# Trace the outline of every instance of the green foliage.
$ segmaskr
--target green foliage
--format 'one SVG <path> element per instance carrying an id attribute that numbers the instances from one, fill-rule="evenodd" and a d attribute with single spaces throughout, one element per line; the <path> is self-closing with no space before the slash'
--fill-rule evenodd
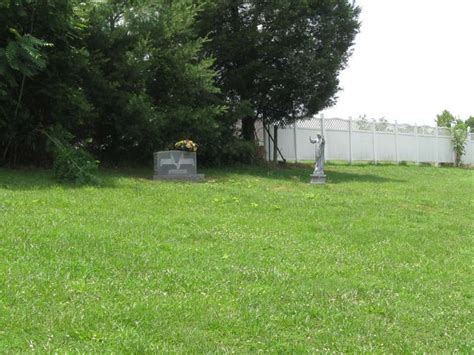
<path id="1" fill-rule="evenodd" d="M 76 83 L 75 73 L 84 72 L 72 53 L 78 43 L 78 32 L 73 19 L 73 1 L 52 0 L 48 1 L 12 0 L 3 2 L 0 14 L 0 105 L 2 109 L 0 115 L 0 163 L 45 164 L 46 139 L 40 132 L 41 127 L 46 127 L 61 121 L 60 117 L 68 117 L 68 128 L 77 128 L 77 119 L 83 113 L 75 108 L 72 102 L 66 103 L 65 94 L 74 90 L 77 94 L 81 90 Z M 59 116 L 57 109 L 65 107 L 67 104 L 73 114 Z M 79 134 L 76 129 L 70 129 Z"/>
<path id="2" fill-rule="evenodd" d="M 214 94 L 219 90 L 214 86 L 214 71 L 210 69 L 213 61 L 202 54 L 204 39 L 195 35 L 192 27 L 198 8 L 191 5 L 189 0 L 169 1 L 138 1 L 132 4 L 108 1 L 91 8 L 87 30 L 84 37 L 90 58 L 88 59 L 90 71 L 84 84 L 88 99 L 94 108 L 98 119 L 93 118 L 87 128 L 94 140 L 96 153 L 104 160 L 111 161 L 130 160 L 148 163 L 153 151 L 163 149 L 185 136 L 205 146 L 222 139 L 230 129 L 219 117 L 226 110 L 221 103 L 216 102 Z M 205 150 L 198 153 L 205 155 Z"/>
<path id="3" fill-rule="evenodd" d="M 208 165 L 212 163 L 225 165 L 242 164 L 248 164 L 255 163 L 257 159 L 257 147 L 255 143 L 251 141 L 246 141 L 239 139 L 236 137 L 229 137 L 226 141 L 222 142 L 220 141 L 213 144 L 206 148 L 206 156 L 201 159 L 203 163 Z"/>
<path id="4" fill-rule="evenodd" d="M 437 115 L 436 122 L 437 126 L 440 127 L 451 127 L 454 122 L 455 124 L 456 119 L 448 110 L 444 110 L 441 114 Z"/>
<path id="5" fill-rule="evenodd" d="M 474 116 L 470 116 L 465 122 L 466 126 L 470 127 L 471 132 L 474 132 Z"/>
<path id="6" fill-rule="evenodd" d="M 240 143 L 235 136 L 236 122 L 241 119 L 244 136 L 253 135 L 254 119 L 283 123 L 309 115 L 331 104 L 338 89 L 337 74 L 345 65 L 358 26 L 357 19 L 359 9 L 347 0 L 274 2 L 251 1 L 143 0 L 70 0 L 1 0 L 0 8 L 0 164 L 45 164 L 46 138 L 38 132 L 45 127 L 60 125 L 73 134 L 79 142 L 92 137 L 94 142 L 87 148 L 101 160 L 113 163 L 123 161 L 150 162 L 153 151 L 167 148 L 169 144 L 186 137 L 200 143 L 200 159 L 209 163 L 216 162 L 253 159 L 248 146 Z"/>
<path id="7" fill-rule="evenodd" d="M 229 144 L 222 145 L 223 154 L 224 160 L 225 158 L 225 163 L 245 163 L 247 164 L 254 163 L 257 157 L 256 150 L 257 152 L 257 147 L 254 142 L 250 141 L 242 141 L 237 139 Z"/>
<path id="8" fill-rule="evenodd" d="M 46 56 L 42 49 L 45 47 L 51 47 L 51 44 L 27 34 L 22 36 L 14 29 L 10 29 L 10 32 L 16 36 L 14 40 L 9 41 L 5 49 L 0 48 L 0 76 L 3 76 L 8 82 L 13 82 L 14 75 L 11 72 L 11 70 L 17 71 L 26 76 L 27 77 L 31 77 L 43 71 L 46 67 Z"/>
<path id="9" fill-rule="evenodd" d="M 359 27 L 358 20 L 359 8 L 348 0 L 322 1 L 272 1 L 239 0 L 235 1 L 212 1 L 200 15 L 198 23 L 200 34 L 211 39 L 204 46 L 216 58 L 217 82 L 223 93 L 225 102 L 229 105 L 251 104 L 252 112 L 243 117 L 243 134 L 248 140 L 253 138 L 253 123 L 257 119 L 282 125 L 290 123 L 297 119 L 308 117 L 333 104 L 338 87 L 338 73 L 345 65 L 350 54 L 350 49 Z"/>
<path id="10" fill-rule="evenodd" d="M 451 129 L 453 148 L 455 155 L 455 166 L 461 166 L 462 157 L 465 152 L 466 148 L 467 134 L 467 125 L 461 121 L 458 121 Z"/>
<path id="11" fill-rule="evenodd" d="M 189 136 L 203 145 L 223 140 L 231 133 L 231 123 L 220 119 L 226 107 L 214 97 L 218 90 L 214 84 L 213 60 L 203 54 L 204 39 L 196 35 L 193 26 L 199 8 L 187 0 L 167 1 L 76 1 L 51 0 L 47 1 L 12 0 L 4 3 L 0 16 L 0 74 L 8 80 L 0 80 L 0 161 L 43 164 L 45 142 L 38 132 L 43 127 L 59 124 L 81 140 L 92 137 L 93 141 L 89 148 L 104 161 L 149 161 L 153 151 L 165 148 L 168 143 Z"/>
<path id="12" fill-rule="evenodd" d="M 451 131 L 453 145 L 453 149 L 455 154 L 455 166 L 461 166 L 462 157 L 465 153 L 468 129 L 471 123 L 474 124 L 474 119 L 472 116 L 464 122 L 460 119 L 453 116 L 448 110 L 444 110 L 441 114 L 437 115 L 436 123 L 438 127 L 449 127 Z"/>
<path id="13" fill-rule="evenodd" d="M 99 182 L 96 176 L 99 162 L 96 160 L 84 149 L 83 144 L 77 144 L 73 145 L 69 142 L 74 138 L 71 134 L 60 127 L 57 127 L 43 132 L 48 138 L 50 143 L 49 148 L 53 155 L 53 171 L 56 179 L 63 182 L 71 182 L 77 184 L 86 184 Z"/>

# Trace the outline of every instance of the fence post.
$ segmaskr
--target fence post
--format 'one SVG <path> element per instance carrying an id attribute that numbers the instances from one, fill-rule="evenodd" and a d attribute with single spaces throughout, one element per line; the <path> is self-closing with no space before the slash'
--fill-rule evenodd
<path id="1" fill-rule="evenodd" d="M 295 162 L 298 162 L 298 158 L 297 141 L 297 123 L 298 122 L 294 121 L 294 131 L 293 129 L 294 137 L 294 146 L 295 158 Z"/>
<path id="2" fill-rule="evenodd" d="M 467 138 L 470 138 L 469 144 L 471 145 L 471 159 L 473 167 L 474 165 L 474 132 L 473 134 L 471 129 L 471 132 L 470 137 Z"/>
<path id="3" fill-rule="evenodd" d="M 437 125 L 435 128 L 435 166 L 438 167 L 439 165 L 439 130 Z"/>
<path id="4" fill-rule="evenodd" d="M 266 144 L 268 137 L 267 139 L 267 134 L 265 128 L 265 124 L 266 123 L 262 122 L 263 128 L 263 143 L 264 153 L 263 151 L 264 156 L 264 160 L 268 159 L 267 158 L 266 149 L 267 151 L 267 144 Z"/>
<path id="5" fill-rule="evenodd" d="M 321 125 L 321 134 L 324 138 L 326 140 L 327 136 L 326 138 L 325 125 L 324 116 L 322 113 L 320 117 Z M 327 141 L 326 144 L 326 148 L 324 150 L 324 159 L 326 162 L 327 158 Z"/>
<path id="6" fill-rule="evenodd" d="M 415 132 L 415 136 L 416 154 L 416 165 L 418 165 L 420 164 L 419 149 L 419 141 L 418 130 L 418 126 L 415 122 L 415 128 L 414 126 Z"/>
<path id="7" fill-rule="evenodd" d="M 273 149 L 273 162 L 276 163 L 278 162 L 278 157 L 277 153 L 278 147 L 278 125 L 274 124 L 273 127 L 273 144 L 274 142 Z"/>
<path id="8" fill-rule="evenodd" d="M 272 155 L 271 157 L 272 151 L 272 144 L 270 136 L 270 124 L 267 124 L 267 128 L 268 144 L 268 161 L 270 162 L 272 159 Z"/>
<path id="9" fill-rule="evenodd" d="M 469 160 L 470 160 L 471 150 L 471 130 L 470 126 L 467 126 L 466 144 L 465 154 L 467 163 L 468 164 L 470 165 Z"/>
<path id="10" fill-rule="evenodd" d="M 352 164 L 353 162 L 353 148 L 352 144 L 353 128 L 353 123 L 352 116 L 350 116 L 349 119 L 349 163 Z"/>
<path id="11" fill-rule="evenodd" d="M 399 159 L 398 142 L 398 123 L 396 119 L 395 122 L 395 150 L 396 160 L 396 164 L 399 164 Z"/>
<path id="12" fill-rule="evenodd" d="M 373 119 L 372 122 L 372 141 L 373 159 L 375 165 L 377 162 L 376 145 L 376 128 L 375 119 Z"/>

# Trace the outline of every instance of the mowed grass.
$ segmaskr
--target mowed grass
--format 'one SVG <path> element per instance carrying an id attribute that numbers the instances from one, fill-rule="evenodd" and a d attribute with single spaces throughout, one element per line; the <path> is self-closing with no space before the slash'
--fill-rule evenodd
<path id="1" fill-rule="evenodd" d="M 150 181 L 151 171 L 102 172 L 103 185 L 96 187 L 73 187 L 54 183 L 48 171 L 0 170 L 0 352 L 21 352 L 31 350 L 46 352 L 271 352 L 473 352 L 473 222 L 474 170 L 409 166 L 331 165 L 327 167 L 328 183 L 325 187 L 308 185 L 311 165 L 295 165 L 283 169 L 265 167 L 206 170 L 207 181 L 202 184 Z"/>

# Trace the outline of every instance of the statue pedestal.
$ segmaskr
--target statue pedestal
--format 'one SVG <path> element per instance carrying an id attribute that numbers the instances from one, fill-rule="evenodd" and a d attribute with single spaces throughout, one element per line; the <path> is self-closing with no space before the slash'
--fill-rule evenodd
<path id="1" fill-rule="evenodd" d="M 310 177 L 311 177 L 310 184 L 317 184 L 322 185 L 326 183 L 326 175 L 322 174 L 311 174 Z"/>

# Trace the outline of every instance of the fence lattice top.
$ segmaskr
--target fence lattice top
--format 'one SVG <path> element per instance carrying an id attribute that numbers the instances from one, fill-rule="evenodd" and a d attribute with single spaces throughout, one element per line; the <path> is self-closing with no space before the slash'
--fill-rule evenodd
<path id="1" fill-rule="evenodd" d="M 392 133 L 396 132 L 402 134 L 433 136 L 442 136 L 446 137 L 451 136 L 451 130 L 447 127 L 434 127 L 425 125 L 419 126 L 407 124 L 399 124 L 382 121 L 378 121 L 363 119 L 358 119 L 350 120 L 338 118 L 324 118 L 324 130 L 343 131 L 349 131 L 352 124 L 352 130 L 357 131 L 364 131 L 368 132 L 372 131 L 384 133 Z M 322 118 L 311 118 L 313 119 L 298 121 L 296 124 L 298 128 L 321 130 L 322 126 Z M 469 139 L 474 140 L 474 134 L 471 134 Z"/>

